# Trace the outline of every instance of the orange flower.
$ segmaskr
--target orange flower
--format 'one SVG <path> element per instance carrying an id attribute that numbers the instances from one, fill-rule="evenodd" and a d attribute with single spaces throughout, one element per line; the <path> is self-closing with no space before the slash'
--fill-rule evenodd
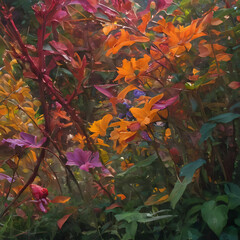
<path id="1" fill-rule="evenodd" d="M 114 142 L 113 149 L 117 151 L 117 153 L 122 153 L 123 150 L 128 146 L 128 142 L 132 140 L 135 136 L 137 132 L 138 131 L 130 131 L 128 130 L 128 126 L 134 122 L 130 121 L 126 121 L 121 119 L 120 122 L 116 122 L 111 124 L 110 127 L 114 127 L 119 126 L 119 128 L 115 128 L 111 133 L 110 136 L 112 137 L 108 138 Z"/>
<path id="2" fill-rule="evenodd" d="M 125 160 L 121 162 L 121 168 L 123 171 L 127 171 L 126 170 L 134 165 L 134 163 L 130 163 L 129 160 Z"/>
<path id="3" fill-rule="evenodd" d="M 169 139 L 171 139 L 171 132 L 170 128 L 168 128 L 165 130 L 165 134 L 164 139 L 166 141 Z"/>
<path id="4" fill-rule="evenodd" d="M 104 116 L 101 120 L 95 121 L 94 122 L 90 127 L 89 130 L 94 133 L 90 136 L 94 139 L 98 137 L 99 135 L 101 136 L 105 136 L 106 134 L 106 130 L 108 127 L 109 123 L 112 119 L 113 118 L 111 114 L 108 114 Z"/>
<path id="5" fill-rule="evenodd" d="M 131 112 L 136 119 L 140 124 L 143 128 L 144 127 L 152 122 L 153 122 L 157 119 L 154 117 L 158 116 L 157 114 L 159 111 L 159 109 L 152 109 L 151 111 L 152 106 L 157 102 L 163 97 L 163 94 L 161 94 L 159 95 L 154 97 L 149 101 L 146 102 L 143 108 L 134 108 L 136 107 L 130 108 L 130 110 Z"/>
<path id="6" fill-rule="evenodd" d="M 105 143 L 102 139 L 98 138 L 97 139 L 96 145 L 104 146 L 107 147 L 111 147 L 109 145 Z"/>
<path id="7" fill-rule="evenodd" d="M 149 38 L 142 36 L 129 35 L 129 33 L 123 29 L 121 29 L 121 33 L 119 38 L 117 39 L 111 35 L 110 35 L 109 39 L 107 43 L 111 48 L 107 51 L 106 56 L 108 56 L 111 54 L 116 54 L 122 47 L 126 46 L 130 46 L 137 42 L 148 42 L 149 40 Z"/>
<path id="8" fill-rule="evenodd" d="M 118 68 L 118 74 L 119 74 L 115 80 L 113 81 L 121 80 L 119 79 L 125 78 L 125 82 L 129 83 L 130 82 L 134 80 L 147 70 L 149 66 L 148 65 L 148 64 L 151 59 L 146 53 L 144 56 L 144 57 L 137 60 L 135 58 L 131 58 L 131 60 L 129 61 L 125 59 L 124 58 L 122 68 Z"/>
<path id="9" fill-rule="evenodd" d="M 79 133 L 73 137 L 72 140 L 79 142 L 80 146 L 79 146 L 82 150 L 84 148 L 86 141 L 86 137 L 82 135 Z"/>
<path id="10" fill-rule="evenodd" d="M 179 26 L 175 27 L 171 22 L 165 23 L 167 22 L 163 19 L 162 18 L 159 22 L 158 21 L 159 25 L 158 27 L 154 27 L 153 30 L 164 33 L 168 36 L 168 40 L 165 40 L 168 44 L 170 51 L 173 55 L 179 55 L 186 51 L 190 50 L 192 46 L 191 41 L 202 36 L 203 36 L 207 35 L 202 31 L 205 29 L 207 23 L 210 23 L 212 18 L 212 13 L 210 13 L 201 19 L 197 19 L 193 21 L 192 21 L 191 25 L 190 25 L 186 27 L 182 26 Z"/>
<path id="11" fill-rule="evenodd" d="M 139 89 L 133 85 L 129 85 L 121 91 L 117 96 L 118 97 L 111 97 L 110 100 L 111 104 L 112 103 L 113 108 L 113 112 L 116 116 L 117 113 L 116 104 L 122 102 L 125 98 L 128 92 L 132 91 L 136 89 Z"/>

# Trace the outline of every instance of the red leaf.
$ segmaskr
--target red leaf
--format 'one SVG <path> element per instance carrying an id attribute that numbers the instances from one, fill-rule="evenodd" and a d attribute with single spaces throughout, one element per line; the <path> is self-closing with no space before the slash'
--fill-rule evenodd
<path id="1" fill-rule="evenodd" d="M 96 12 L 97 2 L 96 0 L 72 0 L 70 4 L 80 4 L 84 9 L 84 10 L 89 12 L 92 13 Z"/>
<path id="2" fill-rule="evenodd" d="M 69 214 L 68 214 L 63 217 L 57 221 L 57 224 L 58 226 L 60 230 L 64 224 L 72 214 L 73 213 Z"/>
<path id="3" fill-rule="evenodd" d="M 25 78 L 35 79 L 39 79 L 38 78 L 34 73 L 30 72 L 24 72 L 23 74 Z"/>
<path id="4" fill-rule="evenodd" d="M 100 92 L 109 98 L 110 98 L 114 97 L 112 93 L 107 89 L 106 89 L 105 85 L 94 85 L 95 88 Z M 116 84 L 112 84 L 112 86 L 116 86 Z M 111 84 L 107 84 L 108 86 Z"/>
<path id="5" fill-rule="evenodd" d="M 20 217 L 24 219 L 27 219 L 27 215 L 26 214 L 22 209 L 18 208 L 16 208 L 16 214 Z"/>
<path id="6" fill-rule="evenodd" d="M 131 131 L 138 131 L 140 129 L 141 125 L 137 122 L 136 122 L 134 123 L 133 123 L 128 127 L 130 130 Z"/>
<path id="7" fill-rule="evenodd" d="M 56 50 L 60 50 L 65 51 L 68 49 L 66 45 L 60 42 L 57 42 L 53 40 L 54 41 L 51 41 L 49 42 L 51 46 L 55 48 Z"/>
<path id="8" fill-rule="evenodd" d="M 106 210 L 110 210 L 115 208 L 118 207 L 123 207 L 121 205 L 117 203 L 113 203 L 113 204 L 106 208 Z"/>
<path id="9" fill-rule="evenodd" d="M 240 86 L 240 82 L 234 81 L 232 82 L 231 82 L 228 86 L 233 89 L 238 89 Z"/>

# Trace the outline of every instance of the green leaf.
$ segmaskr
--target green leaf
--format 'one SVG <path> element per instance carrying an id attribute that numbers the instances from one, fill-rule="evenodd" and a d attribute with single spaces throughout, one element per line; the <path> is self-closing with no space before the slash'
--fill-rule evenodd
<path id="1" fill-rule="evenodd" d="M 235 227 L 231 226 L 227 228 L 226 228 L 222 234 L 221 233 L 220 240 L 238 240 L 238 231 Z"/>
<path id="2" fill-rule="evenodd" d="M 191 216 L 201 211 L 202 205 L 195 205 L 187 212 L 186 219 L 190 218 Z"/>
<path id="3" fill-rule="evenodd" d="M 220 235 L 223 229 L 227 223 L 228 215 L 227 217 L 228 211 L 228 210 L 227 206 L 223 205 L 216 205 L 216 201 L 212 200 L 204 203 L 202 207 L 201 212 L 203 220 L 207 223 L 210 229 L 218 236 Z"/>
<path id="4" fill-rule="evenodd" d="M 134 240 L 135 238 L 136 233 L 138 225 L 136 221 L 134 221 L 130 223 L 126 223 L 125 226 L 126 230 L 126 234 L 124 235 L 122 239 L 125 240 Z"/>
<path id="5" fill-rule="evenodd" d="M 234 11 L 231 7 L 230 9 L 228 8 L 223 8 L 219 10 L 214 13 L 214 18 L 222 18 L 227 15 L 231 15 Z"/>
<path id="6" fill-rule="evenodd" d="M 228 183 L 224 185 L 224 190 L 226 194 L 227 194 L 229 198 L 229 202 L 228 205 L 229 209 L 234 209 L 239 206 L 240 206 L 240 187 L 237 185 L 232 183 Z"/>
<path id="7" fill-rule="evenodd" d="M 225 113 L 214 117 L 209 119 L 209 121 L 212 121 L 218 123 L 228 123 L 234 120 L 235 119 L 240 117 L 240 114 L 233 113 L 229 112 L 230 113 Z"/>
<path id="8" fill-rule="evenodd" d="M 184 176 L 185 177 L 183 181 L 181 182 L 177 181 L 175 184 L 173 189 L 170 195 L 169 199 L 171 203 L 172 208 L 176 208 L 175 207 L 177 203 L 180 199 L 184 192 L 188 184 L 191 183 L 192 179 L 193 176 L 196 170 L 204 164 L 207 162 L 203 159 L 199 159 L 186 165 L 180 170 L 180 176 Z"/>
<path id="9" fill-rule="evenodd" d="M 134 221 L 143 223 L 150 222 L 158 220 L 160 220 L 173 217 L 175 216 L 171 215 L 167 215 L 153 216 L 156 214 L 148 213 L 140 213 L 136 211 L 132 212 L 125 212 L 120 214 L 116 214 L 115 217 L 117 221 L 121 221 L 124 220 L 128 222 L 129 223 L 134 222 Z"/>
<path id="10" fill-rule="evenodd" d="M 202 232 L 201 234 L 197 229 L 191 228 L 188 230 L 188 239 L 195 240 L 197 240 L 202 236 Z"/>
<path id="11" fill-rule="evenodd" d="M 240 227 L 240 217 L 236 218 L 235 217 L 234 222 L 235 224 Z"/>
<path id="12" fill-rule="evenodd" d="M 182 0 L 180 4 L 180 7 L 184 8 L 191 4 L 191 1 L 189 0 Z"/>
<path id="13" fill-rule="evenodd" d="M 170 5 L 172 6 L 168 7 L 166 11 L 168 15 L 172 14 L 178 7 L 177 5 Z"/>
<path id="14" fill-rule="evenodd" d="M 227 195 L 219 195 L 221 196 L 217 196 L 216 201 L 217 202 L 221 202 L 219 201 L 224 202 L 227 204 L 228 204 L 229 200 L 229 199 Z"/>
<path id="15" fill-rule="evenodd" d="M 139 168 L 146 167 L 152 164 L 157 158 L 157 154 L 154 154 L 145 159 L 140 161 L 133 166 L 127 170 L 123 172 L 118 174 L 117 176 L 119 177 L 123 177 L 132 172 L 138 169 Z"/>
<path id="16" fill-rule="evenodd" d="M 145 223 L 154 221 L 159 220 L 166 219 L 167 218 L 171 218 L 175 216 L 173 215 L 164 215 L 160 216 L 157 216 L 149 218 L 143 219 L 141 219 L 137 222 Z"/>
<path id="17" fill-rule="evenodd" d="M 124 220 L 128 222 L 128 223 L 136 221 L 138 221 L 147 217 L 147 213 L 140 213 L 136 211 L 134 212 L 127 212 L 119 214 L 116 214 L 115 217 L 117 221 L 121 221 Z"/>
<path id="18" fill-rule="evenodd" d="M 200 130 L 201 136 L 199 143 L 201 144 L 210 137 L 211 137 L 212 133 L 212 131 L 216 126 L 218 124 L 214 123 L 206 123 L 204 124 L 203 124 Z"/>
<path id="19" fill-rule="evenodd" d="M 172 208 L 174 209 L 177 203 L 180 199 L 184 192 L 187 186 L 191 181 L 191 179 L 183 178 L 185 179 L 181 182 L 177 181 L 175 184 L 173 189 L 170 195 L 169 199 L 171 203 Z"/>
<path id="20" fill-rule="evenodd" d="M 196 170 L 202 166 L 202 165 L 206 163 L 207 162 L 203 159 L 199 159 L 186 165 L 181 168 L 179 176 L 183 176 L 188 179 L 192 179 L 193 176 Z"/>

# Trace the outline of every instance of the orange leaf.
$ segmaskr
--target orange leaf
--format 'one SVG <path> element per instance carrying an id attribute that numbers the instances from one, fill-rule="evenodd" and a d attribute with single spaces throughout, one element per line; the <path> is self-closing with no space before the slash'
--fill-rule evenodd
<path id="1" fill-rule="evenodd" d="M 216 26 L 221 24 L 222 23 L 224 22 L 218 18 L 214 18 L 216 19 L 212 19 L 211 24 L 211 25 Z"/>
<path id="2" fill-rule="evenodd" d="M 126 196 L 123 194 L 117 194 L 117 198 L 118 197 L 122 200 L 126 199 Z"/>
<path id="3" fill-rule="evenodd" d="M 68 202 L 71 198 L 66 196 L 57 196 L 52 200 L 50 201 L 53 203 L 64 203 Z"/>
<path id="4" fill-rule="evenodd" d="M 63 217 L 57 221 L 57 224 L 58 226 L 60 230 L 64 224 L 72 214 L 73 213 L 69 214 L 68 214 Z"/>
<path id="5" fill-rule="evenodd" d="M 143 33 L 144 33 L 148 23 L 150 21 L 151 17 L 151 13 L 149 11 L 147 14 L 143 15 L 142 19 L 142 23 L 138 26 L 138 30 Z"/>
<path id="6" fill-rule="evenodd" d="M 154 194 L 150 196 L 147 200 L 148 201 L 145 201 L 144 205 L 149 206 L 154 205 L 158 205 L 164 203 L 168 201 L 169 196 L 167 193 L 166 195 L 162 194 Z"/>
<path id="7" fill-rule="evenodd" d="M 224 53 L 220 53 L 216 55 L 216 56 L 217 61 L 227 61 L 231 60 L 231 56 L 233 55 L 225 53 Z"/>
<path id="8" fill-rule="evenodd" d="M 203 40 L 199 42 L 199 47 L 198 45 L 199 53 L 200 53 L 199 56 L 201 57 L 205 57 L 209 56 L 212 52 L 211 45 L 209 44 L 203 44 L 207 41 Z"/>
<path id="9" fill-rule="evenodd" d="M 0 107 L 0 117 L 2 115 L 6 115 L 8 113 L 8 109 L 3 105 L 1 106 Z"/>
<path id="10" fill-rule="evenodd" d="M 19 185 L 12 188 L 12 189 L 17 195 L 19 192 L 23 187 L 23 185 Z"/>

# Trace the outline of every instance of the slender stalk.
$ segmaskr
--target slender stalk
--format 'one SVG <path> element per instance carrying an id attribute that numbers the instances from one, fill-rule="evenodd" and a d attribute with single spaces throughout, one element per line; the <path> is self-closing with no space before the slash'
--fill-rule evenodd
<path id="1" fill-rule="evenodd" d="M 11 190 L 12 186 L 12 185 L 14 181 L 15 174 L 17 170 L 19 165 L 20 157 L 18 159 L 16 168 L 13 169 L 13 173 L 11 181 L 9 188 L 9 189 L 5 198 L 5 204 L 7 200 Z"/>
<path id="2" fill-rule="evenodd" d="M 109 199 L 111 202 L 112 203 L 114 203 L 114 200 L 112 196 L 108 190 L 104 187 L 100 181 L 94 180 L 95 183 L 99 185 L 102 190 L 107 194 Z"/>
<path id="3" fill-rule="evenodd" d="M 17 195 L 13 200 L 0 214 L 0 219 L 4 216 L 11 207 L 15 204 L 18 199 L 30 184 L 32 184 L 38 173 L 39 168 L 42 162 L 45 157 L 46 152 L 45 149 L 42 149 L 36 163 L 36 167 L 35 165 L 33 172 L 28 180 L 18 193 Z M 49 141 L 48 139 L 44 144 L 44 147 L 48 145 Z"/>
<path id="4" fill-rule="evenodd" d="M 69 166 L 66 165 L 67 159 L 67 158 L 63 152 L 60 149 L 57 144 L 46 131 L 39 127 L 32 117 L 19 105 L 18 104 L 18 108 L 22 110 L 31 120 L 36 127 L 42 132 L 44 136 L 48 138 L 51 142 L 52 144 L 59 154 L 59 156 L 58 156 L 52 151 L 48 148 L 44 148 L 49 151 L 59 160 L 62 165 L 67 171 L 71 177 L 73 181 L 76 185 L 82 198 L 83 198 L 83 194 L 81 189 L 79 185 L 77 180 L 76 179 Z"/>

